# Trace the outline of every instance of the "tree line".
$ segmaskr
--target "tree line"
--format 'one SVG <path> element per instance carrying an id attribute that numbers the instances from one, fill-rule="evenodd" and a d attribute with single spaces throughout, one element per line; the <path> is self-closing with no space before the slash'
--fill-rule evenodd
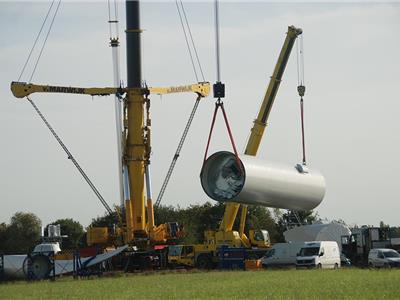
<path id="1" fill-rule="evenodd" d="M 188 243 L 201 243 L 203 239 L 204 230 L 217 230 L 223 217 L 225 205 L 220 203 L 207 203 L 194 205 L 184 208 L 177 206 L 161 206 L 155 210 L 155 216 L 156 224 L 160 224 L 168 222 L 176 222 L 183 227 L 186 234 L 183 242 Z M 17 212 L 12 217 L 9 224 L 4 223 L 0 223 L 0 253 L 9 254 L 21 254 L 30 252 L 42 239 L 41 221 L 34 213 Z M 299 222 L 303 224 L 310 224 L 319 219 L 317 213 L 310 211 L 305 211 L 297 212 L 296 219 L 291 212 L 276 209 L 272 210 L 259 206 L 249 206 L 246 222 L 246 232 L 250 229 L 264 229 L 268 230 L 272 243 L 284 241 L 283 233 L 289 224 Z M 62 249 L 73 249 L 86 247 L 86 232 L 83 226 L 79 222 L 70 218 L 65 219 L 59 219 L 46 225 L 44 231 L 44 235 L 47 236 L 47 226 L 54 224 L 60 224 L 62 235 L 67 235 L 62 240 Z M 118 218 L 119 207 L 115 207 L 112 215 L 104 215 L 93 219 L 88 227 L 108 227 L 112 228 Z M 238 228 L 238 217 L 234 228 Z"/>

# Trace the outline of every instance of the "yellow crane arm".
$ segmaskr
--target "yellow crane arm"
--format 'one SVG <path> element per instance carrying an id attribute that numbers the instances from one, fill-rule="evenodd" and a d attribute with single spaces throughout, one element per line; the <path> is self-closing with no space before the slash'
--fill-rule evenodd
<path id="1" fill-rule="evenodd" d="M 126 89 L 114 88 L 110 87 L 102 88 L 93 88 L 71 87 L 60 86 L 42 85 L 38 85 L 30 83 L 20 82 L 11 82 L 11 90 L 14 96 L 18 98 L 23 98 L 33 93 L 60 93 L 79 94 L 83 94 L 95 96 L 104 96 L 114 94 L 124 94 L 126 91 Z"/>
<path id="2" fill-rule="evenodd" d="M 254 124 L 251 130 L 251 134 L 246 147 L 245 154 L 256 156 L 267 122 L 273 104 L 285 69 L 293 46 L 298 35 L 302 34 L 302 29 L 296 28 L 293 26 L 289 26 L 288 31 L 277 62 L 271 78 L 257 117 L 254 121 Z"/>
<path id="3" fill-rule="evenodd" d="M 98 88 L 68 87 L 64 86 L 38 85 L 30 83 L 20 82 L 11 82 L 11 90 L 14 96 L 18 98 L 23 98 L 33 93 L 60 93 L 79 94 L 83 94 L 95 96 L 104 96 L 114 94 L 119 94 L 121 95 L 127 92 L 128 88 L 116 88 L 112 87 Z M 154 87 L 148 88 L 150 94 L 165 94 L 185 92 L 193 92 L 197 94 L 202 97 L 208 97 L 210 90 L 210 84 L 207 82 L 205 82 L 189 85 L 172 87 Z"/>
<path id="4" fill-rule="evenodd" d="M 208 82 L 200 82 L 200 83 L 189 85 L 180 86 L 172 87 L 152 87 L 148 88 L 151 94 L 167 94 L 174 93 L 189 92 L 193 92 L 198 94 L 198 95 L 202 97 L 206 97 L 209 95 L 210 89 L 210 83 Z"/>
<path id="5" fill-rule="evenodd" d="M 257 117 L 254 122 L 248 142 L 245 150 L 245 154 L 255 156 L 257 153 L 267 122 L 273 104 L 286 66 L 293 46 L 298 35 L 302 34 L 302 29 L 289 25 L 287 34 L 268 86 L 261 106 Z M 220 230 L 225 231 L 231 231 L 239 209 L 240 205 L 232 202 L 227 204 L 225 210 L 223 219 L 220 226 Z M 240 231 L 244 229 L 244 224 L 245 216 L 241 217 Z M 242 215 L 246 214 L 247 210 L 247 206 L 242 206 Z"/>

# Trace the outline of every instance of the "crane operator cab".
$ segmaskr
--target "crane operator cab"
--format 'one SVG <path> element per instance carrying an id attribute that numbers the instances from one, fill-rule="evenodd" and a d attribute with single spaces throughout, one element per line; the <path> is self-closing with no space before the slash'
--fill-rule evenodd
<path id="1" fill-rule="evenodd" d="M 261 248 L 265 248 L 270 246 L 270 239 L 269 234 L 267 230 L 249 230 L 249 235 L 250 241 L 252 246 Z"/>

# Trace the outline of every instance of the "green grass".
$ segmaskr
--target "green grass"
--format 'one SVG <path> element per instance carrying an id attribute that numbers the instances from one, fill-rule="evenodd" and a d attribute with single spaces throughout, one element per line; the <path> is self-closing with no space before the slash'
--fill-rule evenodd
<path id="1" fill-rule="evenodd" d="M 69 278 L 57 279 L 55 283 L 47 281 L 30 283 L 22 282 L 13 282 L 0 285 L 0 299 L 400 299 L 400 270 L 372 270 L 352 269 L 330 270 L 292 270 L 285 270 L 218 272 L 187 272 L 160 274 L 133 274 L 119 277 L 99 278 L 76 280 Z"/>

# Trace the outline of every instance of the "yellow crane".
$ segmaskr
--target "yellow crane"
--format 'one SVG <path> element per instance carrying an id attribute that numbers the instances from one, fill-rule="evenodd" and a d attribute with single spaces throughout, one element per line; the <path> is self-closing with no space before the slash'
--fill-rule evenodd
<path id="1" fill-rule="evenodd" d="M 302 29 L 293 26 L 289 26 L 284 43 L 281 50 L 267 89 L 261 106 L 256 119 L 254 121 L 250 136 L 245 149 L 245 154 L 248 155 L 256 156 L 261 141 L 267 124 L 268 118 L 275 100 L 282 78 L 286 66 L 296 39 L 302 33 Z M 245 223 L 247 212 L 247 205 L 240 204 L 231 202 L 226 205 L 224 215 L 218 231 L 207 237 L 212 240 L 215 233 L 216 244 L 219 241 L 228 241 L 229 244 L 237 246 L 242 245 L 248 247 L 253 246 L 269 246 L 268 236 L 265 235 L 265 232 L 258 232 L 250 231 L 249 239 L 244 233 Z M 233 230 L 233 226 L 239 210 L 241 207 L 241 212 L 239 228 L 239 232 Z"/>
<path id="2" fill-rule="evenodd" d="M 132 88 L 121 88 L 111 87 L 99 88 L 95 87 L 91 88 L 64 86 L 42 85 L 20 82 L 11 82 L 11 90 L 15 97 L 20 98 L 27 97 L 34 93 L 50 93 L 81 94 L 95 96 L 104 96 L 114 94 L 121 96 L 125 95 L 124 102 L 124 115 L 125 135 L 123 159 L 128 168 L 129 176 L 130 195 L 125 204 L 125 228 L 120 228 L 113 236 L 109 234 L 107 228 L 92 228 L 88 230 L 88 244 L 107 244 L 123 237 L 123 242 L 133 244 L 139 247 L 145 247 L 149 244 L 164 243 L 170 236 L 170 224 L 162 224 L 155 227 L 152 200 L 147 198 L 147 221 L 146 217 L 144 189 L 145 185 L 145 168 L 150 159 L 150 127 L 151 123 L 148 111 L 149 94 L 165 94 L 187 92 L 195 93 L 198 99 L 208 97 L 210 90 L 210 84 L 206 82 L 182 86 L 166 87 Z"/>
<path id="3" fill-rule="evenodd" d="M 208 269 L 213 267 L 219 262 L 219 258 L 218 254 L 222 246 L 226 246 L 234 248 L 245 248 L 247 258 L 259 258 L 265 254 L 265 249 L 270 246 L 270 240 L 267 230 L 249 230 L 249 237 L 246 236 L 244 232 L 247 213 L 247 205 L 235 203 L 227 203 L 225 209 L 223 218 L 218 231 L 209 230 L 204 232 L 205 240 L 203 244 L 169 246 L 169 251 L 168 260 L 171 265 L 175 264 Z M 244 154 L 256 156 L 257 152 L 266 127 L 268 118 L 271 110 L 286 66 L 292 49 L 296 39 L 302 32 L 302 30 L 293 26 L 289 26 L 287 34 L 268 86 L 261 106 L 253 125 L 249 139 Z M 241 208 L 239 231 L 233 230 L 234 223 L 240 208 Z"/>

